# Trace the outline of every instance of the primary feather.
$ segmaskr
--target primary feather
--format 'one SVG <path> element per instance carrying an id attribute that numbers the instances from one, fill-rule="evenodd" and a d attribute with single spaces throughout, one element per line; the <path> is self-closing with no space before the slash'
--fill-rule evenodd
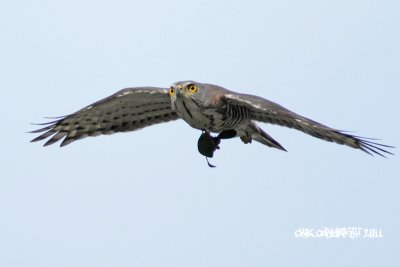
<path id="1" fill-rule="evenodd" d="M 142 87 L 138 88 L 126 88 L 106 98 L 92 104 L 76 112 L 69 115 L 48 123 L 46 127 L 31 132 L 33 133 L 46 132 L 31 141 L 33 142 L 38 141 L 51 137 L 43 146 L 50 145 L 64 138 L 60 146 L 65 146 L 72 142 L 88 136 L 95 136 L 103 134 L 112 134 L 118 132 L 124 132 L 137 130 L 155 124 L 175 120 L 180 117 L 171 108 L 170 99 L 165 88 L 147 87 Z"/>

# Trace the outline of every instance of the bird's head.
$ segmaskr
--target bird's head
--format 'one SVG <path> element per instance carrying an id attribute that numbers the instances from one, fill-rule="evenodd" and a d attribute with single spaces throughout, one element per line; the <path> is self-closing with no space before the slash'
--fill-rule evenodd
<path id="1" fill-rule="evenodd" d="M 231 92 L 219 86 L 211 84 L 197 82 L 189 80 L 190 81 L 182 81 L 172 84 L 168 92 L 171 98 L 172 109 L 179 111 L 178 103 L 184 103 L 200 109 L 211 108 L 218 107 L 222 98 L 224 94 Z"/>
<path id="2" fill-rule="evenodd" d="M 168 92 L 171 98 L 172 107 L 175 111 L 177 105 L 177 101 L 190 102 L 195 102 L 195 104 L 198 99 L 201 99 L 202 91 L 202 86 L 201 84 L 194 81 L 182 81 L 172 84 Z"/>

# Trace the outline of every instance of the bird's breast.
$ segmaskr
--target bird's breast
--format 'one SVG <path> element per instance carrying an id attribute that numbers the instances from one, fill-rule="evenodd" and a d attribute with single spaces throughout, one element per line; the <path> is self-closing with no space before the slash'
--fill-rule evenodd
<path id="1" fill-rule="evenodd" d="M 247 110 L 240 107 L 229 106 L 225 107 L 217 108 L 201 108 L 195 103 L 183 101 L 177 101 L 176 105 L 176 109 L 180 114 L 181 116 L 191 127 L 209 132 L 221 133 L 222 131 L 234 129 L 239 131 L 246 129 L 250 122 L 250 118 Z"/>
<path id="2" fill-rule="evenodd" d="M 221 125 L 222 117 L 215 109 L 200 108 L 199 106 L 194 103 L 186 101 L 176 101 L 176 108 L 177 112 L 181 115 L 182 119 L 186 121 L 190 126 L 197 129 L 204 130 L 210 132 L 218 132 L 218 125 Z"/>

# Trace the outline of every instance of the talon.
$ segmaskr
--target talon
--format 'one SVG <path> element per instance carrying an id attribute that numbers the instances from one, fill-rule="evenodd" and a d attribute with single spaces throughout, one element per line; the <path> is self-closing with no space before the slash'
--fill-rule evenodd
<path id="1" fill-rule="evenodd" d="M 240 137 L 240 138 L 244 143 L 245 144 L 251 144 L 252 142 L 252 136 L 248 134 L 246 135 Z"/>

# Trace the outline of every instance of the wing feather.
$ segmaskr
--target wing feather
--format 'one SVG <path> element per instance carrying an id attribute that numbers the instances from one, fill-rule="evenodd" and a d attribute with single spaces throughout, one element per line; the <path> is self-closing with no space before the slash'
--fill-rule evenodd
<path id="1" fill-rule="evenodd" d="M 365 138 L 349 134 L 344 132 L 327 126 L 317 122 L 295 113 L 273 102 L 260 97 L 246 94 L 240 94 L 231 92 L 225 95 L 224 99 L 228 104 L 241 105 L 249 109 L 253 120 L 287 127 L 296 129 L 317 138 L 327 141 L 345 145 L 354 148 L 359 149 L 371 155 L 376 154 L 384 157 L 384 154 L 394 154 L 385 149 L 394 147 L 373 142 L 368 140 L 370 138 Z"/>
<path id="2" fill-rule="evenodd" d="M 96 102 L 78 111 L 67 116 L 61 117 L 54 121 L 45 123 L 37 124 L 45 127 L 32 131 L 30 133 L 43 133 L 30 142 L 34 142 L 49 138 L 44 146 L 51 145 L 62 139 L 61 147 L 88 136 L 97 136 L 103 134 L 112 134 L 118 132 L 124 132 L 137 130 L 155 124 L 175 120 L 181 118 L 172 109 L 168 90 L 164 88 L 148 87 L 139 87 L 137 88 L 126 88 L 106 98 Z"/>

